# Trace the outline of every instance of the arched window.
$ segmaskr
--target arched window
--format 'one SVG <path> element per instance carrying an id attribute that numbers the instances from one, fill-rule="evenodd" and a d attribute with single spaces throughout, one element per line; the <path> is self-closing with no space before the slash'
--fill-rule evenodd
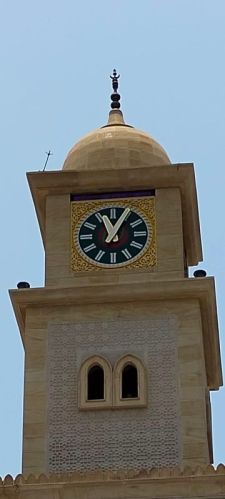
<path id="1" fill-rule="evenodd" d="M 103 368 L 99 365 L 95 365 L 90 368 L 88 372 L 87 393 L 87 400 L 104 400 L 104 372 Z"/>
<path id="2" fill-rule="evenodd" d="M 145 407 L 147 403 L 147 389 L 146 372 L 143 363 L 139 358 L 132 354 L 128 354 L 118 360 L 115 365 L 113 373 L 113 405 L 115 408 L 136 407 L 136 406 Z"/>
<path id="3" fill-rule="evenodd" d="M 78 398 L 79 409 L 100 409 L 112 407 L 112 368 L 110 362 L 102 356 L 95 355 L 86 359 L 81 365 L 79 375 Z"/>
<path id="4" fill-rule="evenodd" d="M 123 368 L 122 373 L 122 399 L 135 398 L 139 397 L 138 396 L 138 374 L 136 366 L 132 364 L 128 364 Z"/>

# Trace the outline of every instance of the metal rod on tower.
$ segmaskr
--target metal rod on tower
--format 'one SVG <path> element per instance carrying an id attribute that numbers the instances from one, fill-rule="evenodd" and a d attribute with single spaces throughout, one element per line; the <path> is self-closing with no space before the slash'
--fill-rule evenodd
<path id="1" fill-rule="evenodd" d="M 47 156 L 44 166 L 43 171 L 45 171 L 47 165 L 50 155 L 54 154 L 49 150 L 49 151 L 45 153 Z"/>

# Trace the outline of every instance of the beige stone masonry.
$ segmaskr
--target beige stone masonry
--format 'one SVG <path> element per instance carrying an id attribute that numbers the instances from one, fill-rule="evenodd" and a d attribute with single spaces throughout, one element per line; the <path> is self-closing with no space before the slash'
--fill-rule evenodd
<path id="1" fill-rule="evenodd" d="M 180 190 L 177 188 L 170 188 L 166 189 L 158 189 L 156 192 L 156 223 L 157 245 L 157 273 L 160 279 L 160 273 L 163 272 L 170 273 L 170 279 L 184 276 L 184 257 L 183 236 L 182 215 L 182 211 Z"/>
<path id="2" fill-rule="evenodd" d="M 109 276 L 103 275 L 98 280 L 86 278 L 78 279 L 75 287 L 60 289 L 48 288 L 13 290 L 10 294 L 25 346 L 26 354 L 23 468 L 26 473 L 40 473 L 47 470 L 46 455 L 48 434 L 47 420 L 47 331 L 49 322 L 59 323 L 63 322 L 72 323 L 83 320 L 114 320 L 118 318 L 130 320 L 154 316 L 154 314 L 169 313 L 175 315 L 179 322 L 177 342 L 178 348 L 178 369 L 180 416 L 183 464 L 206 464 L 210 461 L 207 437 L 207 428 L 205 396 L 207 386 L 217 390 L 222 382 L 218 337 L 214 282 L 212 278 L 194 279 L 182 279 L 175 281 L 156 281 L 153 286 L 147 275 L 127 276 L 124 283 L 122 275 L 112 282 Z"/>
<path id="3" fill-rule="evenodd" d="M 111 472 L 77 473 L 54 475 L 49 475 L 42 474 L 38 476 L 30 475 L 19 475 L 14 479 L 9 474 L 2 481 L 0 478 L 0 498 L 6 498 L 13 499 L 16 497 L 22 499 L 94 499 L 110 499 L 114 498 L 121 499 L 133 499 L 139 497 L 148 499 L 165 498 L 176 499 L 179 497 L 183 499 L 193 498 L 210 499 L 224 499 L 225 495 L 225 466 L 221 464 L 215 469 L 213 466 L 199 466 L 195 468 L 186 467 L 180 468 L 152 469 L 135 473 L 131 471 Z"/>
<path id="4" fill-rule="evenodd" d="M 10 295 L 25 351 L 24 417 L 23 428 L 23 472 L 14 479 L 9 475 L 0 480 L 0 498 L 45 499 L 225 499 L 225 466 L 221 464 L 215 469 L 212 465 L 211 424 L 209 390 L 217 390 L 222 384 L 222 377 L 214 278 L 186 278 L 188 268 L 203 260 L 195 178 L 193 164 L 171 164 L 166 152 L 150 136 L 124 124 L 121 110 L 110 111 L 108 124 L 82 138 L 68 154 L 62 171 L 28 173 L 27 176 L 36 211 L 45 250 L 45 287 L 11 290 Z M 85 266 L 78 250 L 73 252 L 73 273 L 71 263 L 71 195 L 94 194 L 98 200 L 102 194 L 133 192 L 154 190 L 154 209 L 149 208 L 154 236 L 147 250 L 129 266 L 107 269 L 90 264 Z M 89 400 L 88 381 L 89 368 L 100 365 L 104 371 L 104 396 L 99 400 Z M 126 398 L 121 383 L 123 367 L 130 364 L 136 367 L 138 386 L 136 397 Z M 74 231 L 76 235 L 84 213 L 74 201 Z M 90 205 L 86 202 L 80 205 L 90 212 Z"/>
<path id="5" fill-rule="evenodd" d="M 187 261 L 188 265 L 195 265 L 202 260 L 202 255 L 200 230 L 195 180 L 193 164 L 174 164 L 176 165 L 137 168 L 114 170 L 101 170 L 100 175 L 98 170 L 90 172 L 85 170 L 77 171 L 63 171 L 28 173 L 27 175 L 37 214 L 44 245 L 46 244 L 46 201 L 49 196 L 59 196 L 83 193 L 96 193 L 129 191 L 152 189 L 178 189 L 180 192 L 182 208 L 182 217 L 184 240 L 187 256 Z M 51 209 L 49 205 L 47 213 L 51 213 Z M 58 210 L 60 213 L 60 204 Z"/>
<path id="6" fill-rule="evenodd" d="M 151 269 L 143 269 L 144 272 L 149 271 L 150 276 L 154 280 L 158 278 L 165 279 L 165 273 L 168 279 L 182 278 L 184 275 L 184 260 L 183 237 L 182 216 L 180 192 L 178 188 L 169 188 L 156 190 L 156 205 L 157 265 Z M 46 203 L 46 234 L 45 253 L 46 257 L 45 280 L 47 286 L 72 286 L 77 276 L 71 269 L 71 238 L 70 215 L 70 195 L 52 195 L 47 198 Z M 100 272 L 105 274 L 114 273 L 126 273 L 131 271 L 128 267 L 113 269 L 101 269 Z M 93 274 L 96 270 L 93 265 Z"/>
<path id="7" fill-rule="evenodd" d="M 195 298 L 200 301 L 201 317 L 203 332 L 203 340 L 208 382 L 208 386 L 215 389 L 221 385 L 222 379 L 218 332 L 218 326 L 214 280 L 212 277 L 206 278 L 189 278 L 170 281 L 157 281 L 152 284 L 148 274 L 136 273 L 130 273 L 128 274 L 117 274 L 115 277 L 110 274 L 101 274 L 101 276 L 83 276 L 76 279 L 76 286 L 61 289 L 53 288 L 43 288 L 15 290 L 11 290 L 10 294 L 17 320 L 23 340 L 26 347 L 25 330 L 26 310 L 31 307 L 39 307 L 39 315 L 36 326 L 40 328 L 43 315 L 42 307 L 57 307 L 54 311 L 54 317 L 57 318 L 58 310 L 58 306 L 78 304 L 92 304 L 117 303 L 122 300 L 124 303 L 133 301 L 144 302 L 160 300 L 189 300 Z M 195 335 L 187 326 L 187 332 L 186 341 L 189 341 L 190 334 Z"/>

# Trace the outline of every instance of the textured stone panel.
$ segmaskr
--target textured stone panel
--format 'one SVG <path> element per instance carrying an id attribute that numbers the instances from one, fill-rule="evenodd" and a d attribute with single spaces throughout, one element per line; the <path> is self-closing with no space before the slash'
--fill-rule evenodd
<path id="1" fill-rule="evenodd" d="M 180 463 L 180 446 L 177 384 L 177 357 L 176 334 L 177 329 L 176 318 L 163 315 L 145 320 L 126 320 L 82 322 L 71 324 L 50 324 L 48 334 L 48 381 L 49 385 L 48 428 L 48 460 L 49 472 L 57 472 L 79 470 L 141 469 L 153 467 L 174 466 Z M 78 373 L 82 361 L 90 355 L 103 355 L 114 364 L 119 357 L 128 353 L 139 355 L 147 370 L 148 388 L 148 406 L 144 408 L 94 411 L 78 411 Z"/>

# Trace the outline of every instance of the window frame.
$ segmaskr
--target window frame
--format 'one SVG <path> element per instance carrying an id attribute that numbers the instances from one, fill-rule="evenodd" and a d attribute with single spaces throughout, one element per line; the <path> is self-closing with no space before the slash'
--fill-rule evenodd
<path id="1" fill-rule="evenodd" d="M 147 403 L 147 382 L 146 371 L 141 359 L 136 356 L 132 354 L 127 354 L 118 359 L 114 367 L 113 374 L 113 408 L 137 407 L 146 407 Z M 122 398 L 122 377 L 123 369 L 128 365 L 132 365 L 137 368 L 138 397 L 132 398 Z"/>
<path id="2" fill-rule="evenodd" d="M 83 410 L 112 408 L 112 367 L 110 363 L 107 359 L 103 357 L 98 355 L 93 355 L 84 360 L 80 368 L 79 375 L 78 398 L 78 407 Z M 88 373 L 91 368 L 96 365 L 100 366 L 103 370 L 104 374 L 104 399 L 98 399 L 88 400 Z"/>

